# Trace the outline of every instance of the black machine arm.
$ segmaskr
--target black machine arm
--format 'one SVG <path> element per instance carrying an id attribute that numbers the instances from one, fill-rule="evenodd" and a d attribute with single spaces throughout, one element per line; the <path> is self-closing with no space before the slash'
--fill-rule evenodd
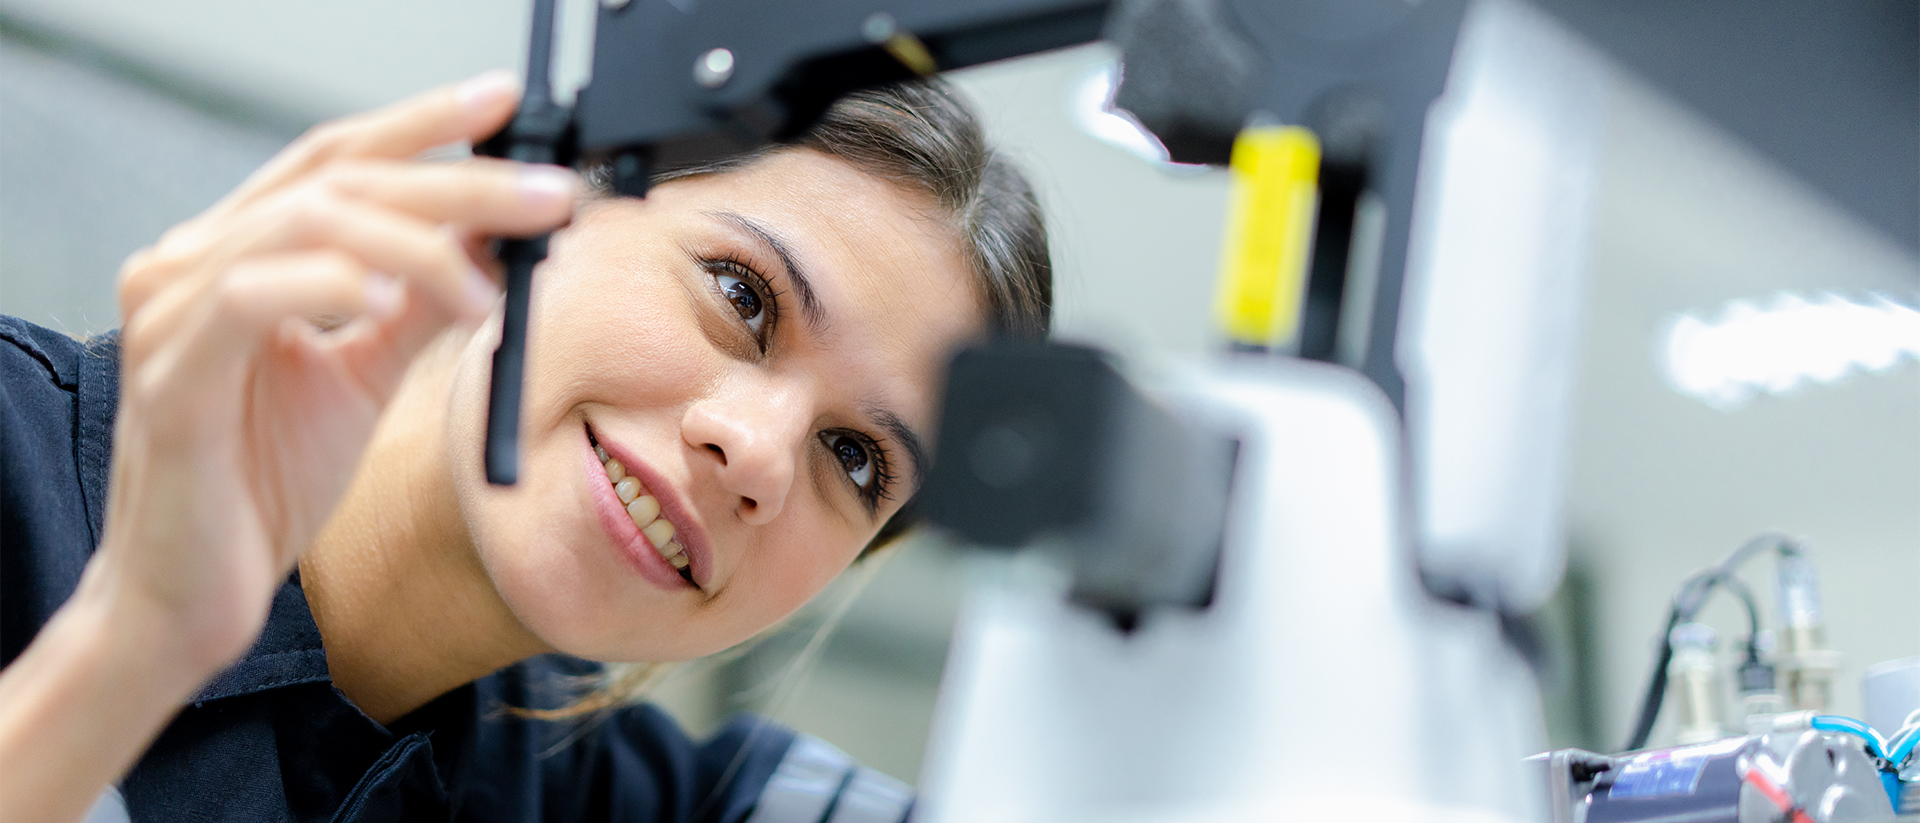
<path id="1" fill-rule="evenodd" d="M 616 191 L 644 195 L 647 168 L 709 161 L 800 136 L 840 97 L 861 88 L 1099 40 L 1110 4 L 1104 0 L 907 0 L 903 2 L 762 2 L 758 0 L 707 0 L 699 3 L 638 1 L 601 12 L 596 29 L 592 82 L 581 93 L 577 111 L 582 155 L 614 161 Z"/>
<path id="2" fill-rule="evenodd" d="M 643 197 L 655 169 L 723 158 L 801 136 L 837 98 L 861 88 L 1109 38 L 1120 47 L 1125 71 L 1115 100 L 1161 137 L 1176 162 L 1224 163 L 1239 128 L 1255 115 L 1314 128 L 1325 142 L 1330 181 L 1351 185 L 1324 198 L 1347 210 L 1362 187 L 1387 209 L 1375 270 L 1368 311 L 1342 312 L 1348 236 L 1317 238 L 1331 265 L 1317 265 L 1309 290 L 1306 337 L 1331 339 L 1327 325 L 1342 317 L 1363 317 L 1363 351 L 1302 353 L 1357 366 L 1400 405 L 1404 393 L 1394 348 L 1415 178 L 1426 111 L 1443 87 L 1466 0 L 1289 0 L 822 0 L 606 0 L 597 12 L 591 80 L 570 112 L 554 103 L 547 85 L 554 0 L 536 1 L 527 101 L 511 126 L 481 150 L 534 162 L 587 163 L 608 169 L 616 193 Z M 509 485 L 517 478 L 519 376 L 532 267 L 544 256 L 545 238 L 503 242 L 508 318 L 495 360 L 486 451 L 489 481 Z"/>
<path id="3" fill-rule="evenodd" d="M 497 252 L 504 269 L 505 300 L 501 336 L 492 361 L 484 454 L 485 473 L 490 484 L 514 486 L 518 478 L 519 426 L 532 272 L 547 255 L 548 235 L 530 238 L 508 238 L 500 241 Z M 554 31 L 556 24 L 556 0 L 535 0 L 527 80 L 521 106 L 507 128 L 475 149 L 478 153 L 531 163 L 572 165 L 577 153 L 570 111 L 555 100 L 551 80 Z"/>

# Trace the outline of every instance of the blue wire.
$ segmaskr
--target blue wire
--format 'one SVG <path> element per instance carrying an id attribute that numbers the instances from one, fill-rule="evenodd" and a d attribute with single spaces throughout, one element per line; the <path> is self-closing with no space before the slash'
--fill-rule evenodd
<path id="1" fill-rule="evenodd" d="M 1888 759 L 1883 747 L 1881 738 L 1871 727 L 1860 721 L 1842 716 L 1823 715 L 1812 718 L 1811 727 L 1819 730 L 1851 734 L 1864 740 L 1872 754 L 1883 759 Z"/>
<path id="2" fill-rule="evenodd" d="M 1902 765 L 1920 743 L 1920 726 L 1909 727 L 1905 733 L 1888 742 L 1889 748 L 1886 758 L 1897 767 Z"/>

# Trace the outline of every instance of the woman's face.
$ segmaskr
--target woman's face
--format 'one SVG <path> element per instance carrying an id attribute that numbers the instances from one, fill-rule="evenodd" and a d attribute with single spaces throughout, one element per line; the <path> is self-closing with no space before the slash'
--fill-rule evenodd
<path id="1" fill-rule="evenodd" d="M 984 326 L 982 303 L 957 238 L 931 198 L 895 187 L 817 151 L 788 149 L 731 172 L 678 180 L 658 187 L 644 200 L 600 200 L 580 212 L 535 278 L 519 485 L 504 490 L 486 485 L 479 464 L 487 373 L 495 337 L 479 334 L 461 357 L 450 446 L 460 502 L 481 561 L 496 590 L 521 623 L 549 647 L 586 658 L 629 661 L 686 659 L 734 645 L 789 614 L 843 570 L 916 487 L 929 448 L 938 378 L 950 348 Z M 634 479 L 622 489 L 595 454 L 594 440 Z"/>

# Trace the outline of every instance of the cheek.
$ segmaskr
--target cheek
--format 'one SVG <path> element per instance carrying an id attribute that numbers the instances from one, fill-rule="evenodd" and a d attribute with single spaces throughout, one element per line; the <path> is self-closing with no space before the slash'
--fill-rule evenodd
<path id="1" fill-rule="evenodd" d="M 604 404 L 625 413 L 644 411 L 665 412 L 684 407 L 691 394 L 710 381 L 718 358 L 701 327 L 697 294 L 669 264 L 657 263 L 647 269 L 630 262 L 625 270 L 588 263 L 568 268 L 556 267 L 537 280 L 529 346 L 529 407 L 529 431 L 553 425 L 584 403 Z"/>
<path id="2" fill-rule="evenodd" d="M 872 535 L 852 533 L 832 515 L 821 515 L 808 522 L 790 522 L 785 527 L 768 533 L 768 539 L 751 554 L 751 561 L 742 567 L 741 582 L 751 581 L 749 596 L 755 601 L 756 618 L 766 625 L 787 617 L 825 589 L 839 574 L 847 569 Z"/>

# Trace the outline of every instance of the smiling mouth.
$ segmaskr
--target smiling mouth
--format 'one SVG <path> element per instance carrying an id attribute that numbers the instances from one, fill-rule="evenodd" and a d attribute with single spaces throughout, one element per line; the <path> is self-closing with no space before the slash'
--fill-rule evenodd
<path id="1" fill-rule="evenodd" d="M 588 436 L 596 456 L 601 462 L 616 497 L 624 507 L 629 517 L 655 550 L 690 584 L 697 586 L 690 571 L 690 562 L 684 547 L 676 537 L 676 530 L 673 524 L 661 515 L 661 507 L 658 499 L 647 493 L 638 479 L 627 474 L 623 465 L 602 448 L 590 428 Z"/>

